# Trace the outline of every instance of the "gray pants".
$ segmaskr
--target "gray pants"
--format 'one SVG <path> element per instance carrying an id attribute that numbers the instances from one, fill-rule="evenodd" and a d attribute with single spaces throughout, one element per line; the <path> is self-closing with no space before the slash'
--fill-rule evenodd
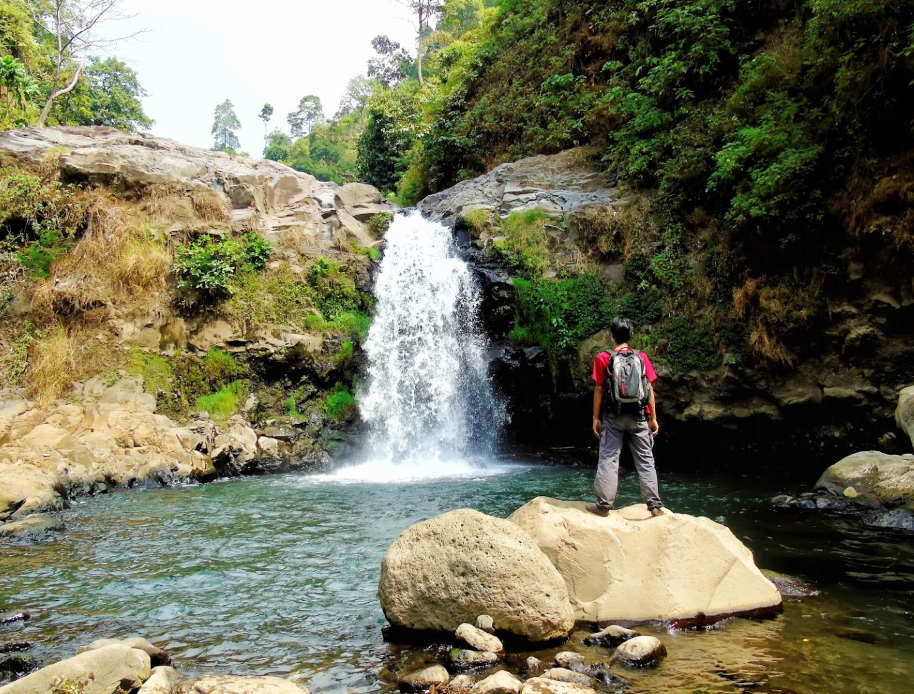
<path id="1" fill-rule="evenodd" d="M 613 508 L 617 491 L 620 455 L 623 442 L 626 438 L 639 478 L 642 497 L 649 508 L 658 508 L 662 506 L 660 498 L 652 448 L 653 440 L 647 422 L 628 415 L 617 415 L 608 412 L 604 417 L 599 449 L 599 460 L 594 485 L 598 506 L 602 508 Z"/>

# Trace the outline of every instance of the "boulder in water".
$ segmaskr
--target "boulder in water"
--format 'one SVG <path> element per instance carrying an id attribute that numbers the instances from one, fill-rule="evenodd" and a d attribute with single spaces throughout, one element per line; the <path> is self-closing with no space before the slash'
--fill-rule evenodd
<path id="1" fill-rule="evenodd" d="M 548 556 L 567 583 L 576 619 L 594 622 L 619 621 L 670 620 L 681 625 L 706 624 L 727 616 L 772 614 L 781 611 L 782 599 L 776 588 L 755 566 L 751 552 L 725 527 L 706 518 L 668 512 L 652 518 L 644 505 L 631 506 L 600 517 L 586 511 L 584 502 L 571 502 L 539 497 L 517 510 L 509 519 L 525 530 Z"/>
<path id="2" fill-rule="evenodd" d="M 617 660 L 630 667 L 653 667 L 667 654 L 666 649 L 662 642 L 654 636 L 639 636 L 621 643 L 617 649 L 613 659 Z"/>
<path id="3" fill-rule="evenodd" d="M 816 483 L 817 488 L 824 489 L 843 498 L 852 498 L 844 492 L 853 487 L 852 499 L 854 503 L 861 505 L 882 506 L 887 508 L 900 507 L 914 512 L 914 454 L 890 455 L 876 451 L 864 451 L 847 456 L 825 470 Z"/>
<path id="4" fill-rule="evenodd" d="M 492 652 L 477 651 L 470 649 L 465 649 L 453 648 L 450 653 L 450 661 L 456 668 L 471 669 L 484 668 L 492 666 L 499 662 L 499 654 Z"/>
<path id="5" fill-rule="evenodd" d="M 460 509 L 414 525 L 402 533 L 389 548 L 382 562 L 379 596 L 386 617 L 393 625 L 419 630 L 451 631 L 482 613 L 491 615 L 500 630 L 531 641 L 544 641 L 566 636 L 572 629 L 574 621 L 565 581 L 532 539 L 514 523 L 467 509 Z"/>
<path id="6" fill-rule="evenodd" d="M 136 694 L 171 694 L 176 684 L 180 680 L 180 676 L 176 670 L 169 666 L 159 666 L 153 668 L 151 676 L 146 681 Z"/>
<path id="7" fill-rule="evenodd" d="M 165 666 L 171 664 L 171 659 L 168 653 L 162 649 L 152 644 L 144 638 L 140 637 L 133 637 L 125 639 L 100 639 L 78 649 L 77 653 L 82 653 L 112 645 L 122 645 L 141 650 L 149 655 L 151 664 L 154 668 L 160 666 Z"/>
<path id="8" fill-rule="evenodd" d="M 593 682 L 589 676 L 581 672 L 577 672 L 567 668 L 559 667 L 554 667 L 543 672 L 541 676 L 548 679 L 577 684 L 588 687 L 592 686 Z"/>
<path id="9" fill-rule="evenodd" d="M 554 656 L 554 659 L 556 666 L 576 671 L 581 671 L 584 667 L 584 659 L 580 654 L 572 651 L 561 651 Z"/>
<path id="10" fill-rule="evenodd" d="M 82 653 L 70 658 L 48 666 L 2 687 L 3 694 L 36 694 L 40 692 L 53 692 L 61 681 L 69 681 L 81 686 L 80 694 L 111 694 L 121 689 L 133 689 L 149 678 L 151 672 L 149 655 L 141 651 L 118 643 Z"/>

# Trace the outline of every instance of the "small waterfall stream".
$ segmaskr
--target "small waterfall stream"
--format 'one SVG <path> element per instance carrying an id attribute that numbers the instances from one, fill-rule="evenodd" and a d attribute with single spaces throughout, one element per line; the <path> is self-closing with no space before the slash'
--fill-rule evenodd
<path id="1" fill-rule="evenodd" d="M 340 470 L 338 474 L 367 481 L 390 481 L 469 473 L 491 454 L 505 415 L 505 408 L 490 386 L 484 339 L 477 320 L 481 296 L 470 268 L 458 256 L 448 228 L 423 218 L 419 212 L 397 215 L 386 234 L 387 246 L 375 284 L 376 306 L 375 317 L 364 347 L 367 356 L 366 379 L 357 395 L 362 416 L 368 428 L 361 464 Z"/>

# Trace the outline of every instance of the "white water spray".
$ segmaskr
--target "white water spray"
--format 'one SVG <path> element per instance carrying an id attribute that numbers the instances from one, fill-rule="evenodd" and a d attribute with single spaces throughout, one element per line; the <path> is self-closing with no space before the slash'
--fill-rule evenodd
<path id="1" fill-rule="evenodd" d="M 489 456 L 505 416 L 504 406 L 494 395 L 489 381 L 484 338 L 478 326 L 479 292 L 469 267 L 457 255 L 448 229 L 415 213 L 396 216 L 386 235 L 387 246 L 375 284 L 376 314 L 364 346 L 367 358 L 367 380 L 358 394 L 360 412 L 370 431 L 365 441 L 365 463 L 335 471 L 335 478 L 368 481 L 400 481 L 450 475 L 479 474 L 480 468 L 474 463 Z"/>

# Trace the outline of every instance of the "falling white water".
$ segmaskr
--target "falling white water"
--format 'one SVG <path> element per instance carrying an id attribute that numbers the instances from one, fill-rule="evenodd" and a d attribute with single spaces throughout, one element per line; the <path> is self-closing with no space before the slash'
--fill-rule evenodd
<path id="1" fill-rule="evenodd" d="M 361 414 L 368 427 L 362 463 L 335 471 L 333 478 L 366 481 L 405 481 L 431 477 L 478 474 L 482 469 L 476 464 L 490 453 L 504 418 L 504 409 L 489 383 L 484 337 L 478 326 L 479 292 L 469 266 L 457 256 L 449 230 L 414 213 L 396 216 L 386 234 L 387 245 L 375 285 L 376 311 L 365 345 L 368 379 L 357 395 Z"/>

